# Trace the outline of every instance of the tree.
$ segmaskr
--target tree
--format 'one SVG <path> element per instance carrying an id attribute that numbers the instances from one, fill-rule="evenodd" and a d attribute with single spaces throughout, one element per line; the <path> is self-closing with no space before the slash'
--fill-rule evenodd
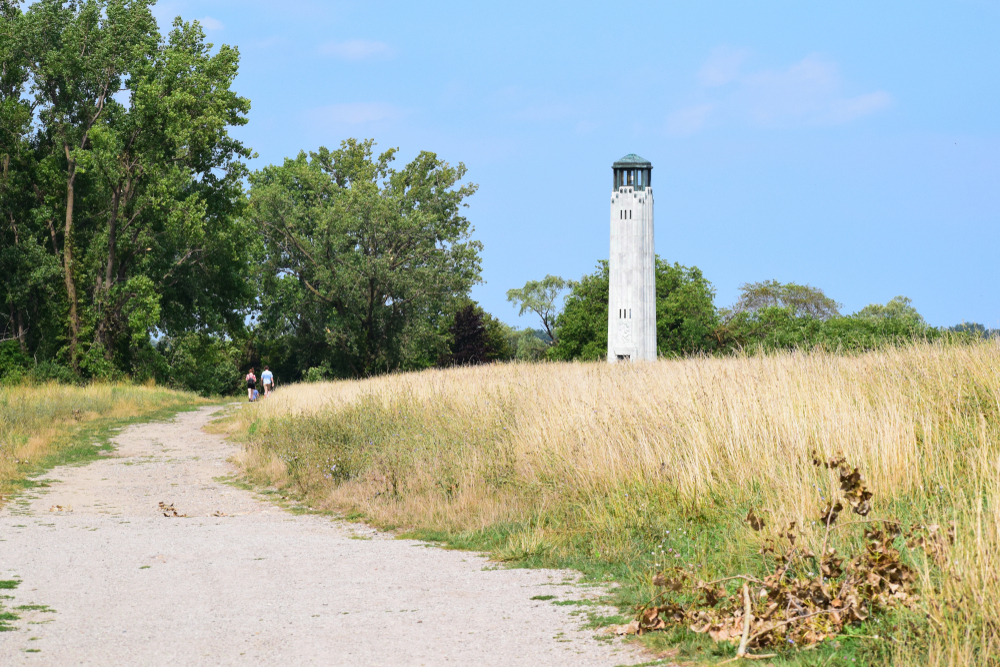
<path id="1" fill-rule="evenodd" d="M 65 3 L 60 0 L 40 0 L 29 9 L 25 28 L 27 63 L 43 129 L 40 136 L 48 153 L 42 160 L 49 184 L 62 183 L 63 197 L 49 191 L 42 212 L 51 231 L 54 249 L 61 257 L 68 306 L 69 356 L 72 368 L 78 368 L 78 350 L 81 326 L 76 281 L 79 271 L 75 264 L 77 193 L 77 178 L 86 171 L 80 161 L 86 160 L 92 134 L 128 73 L 155 49 L 158 35 L 154 19 L 146 4 L 115 0 L 107 1 L 89 0 Z M 62 250 L 58 250 L 55 223 L 60 210 L 62 214 Z"/>
<path id="2" fill-rule="evenodd" d="M 659 356 L 684 356 L 713 350 L 711 335 L 718 323 L 718 316 L 714 304 L 715 289 L 697 267 L 686 267 L 676 263 L 671 265 L 657 257 L 656 262 L 657 326 L 657 348 Z"/>
<path id="3" fill-rule="evenodd" d="M 34 103 L 28 96 L 29 73 L 27 53 L 23 47 L 26 31 L 26 20 L 16 2 L 3 2 L 0 6 L 0 275 L 4 276 L 0 283 L 0 340 L 16 340 L 21 354 L 29 355 L 30 337 L 39 335 L 46 323 L 45 304 L 52 303 L 61 269 L 45 250 L 46 233 L 42 235 L 32 213 L 35 198 L 32 190 L 37 165 L 31 140 Z"/>
<path id="4" fill-rule="evenodd" d="M 752 313 L 760 309 L 776 307 L 789 309 L 794 316 L 808 316 L 821 320 L 825 320 L 839 316 L 840 304 L 826 296 L 822 289 L 794 283 L 783 284 L 774 280 L 743 284 L 740 288 L 740 298 L 734 306 L 723 314 L 726 319 L 744 312 Z"/>
<path id="5" fill-rule="evenodd" d="M 487 313 L 475 303 L 470 303 L 456 310 L 449 332 L 451 336 L 449 357 L 447 361 L 448 365 L 474 365 L 509 359 L 514 356 L 505 334 L 505 326 Z"/>
<path id="6" fill-rule="evenodd" d="M 5 277 L 0 292 L 5 307 L 0 315 L 0 331 L 11 332 L 27 355 L 39 361 L 59 358 L 82 375 L 151 374 L 159 366 L 150 334 L 178 335 L 188 331 L 231 336 L 239 333 L 253 292 L 245 277 L 251 249 L 244 240 L 254 238 L 239 215 L 244 201 L 242 186 L 250 150 L 228 136 L 228 127 L 245 124 L 250 102 L 230 89 L 238 70 L 239 53 L 233 48 L 208 44 L 199 25 L 176 20 L 166 40 L 161 36 L 147 2 L 131 0 L 37 1 L 22 15 L 12 1 L 0 4 L 0 243 L 0 269 Z"/>
<path id="7" fill-rule="evenodd" d="M 871 304 L 854 313 L 851 317 L 862 319 L 876 319 L 891 320 L 908 324 L 917 328 L 924 328 L 928 326 L 924 319 L 912 305 L 912 300 L 904 296 L 897 296 L 885 304 Z"/>
<path id="8" fill-rule="evenodd" d="M 549 352 L 554 350 L 550 347 L 552 342 L 550 337 L 543 331 L 531 328 L 517 329 L 505 326 L 505 337 L 513 359 L 526 362 L 536 362 L 545 360 Z"/>
<path id="9" fill-rule="evenodd" d="M 114 119 L 94 134 L 88 166 L 109 202 L 104 242 L 95 247 L 94 341 L 110 360 L 115 343 L 143 340 L 154 326 L 173 334 L 192 329 L 231 333 L 242 329 L 242 314 L 253 293 L 244 273 L 253 245 L 233 244 L 233 238 L 251 237 L 249 225 L 238 217 L 243 198 L 242 180 L 248 172 L 240 159 L 250 157 L 251 151 L 229 136 L 226 127 L 244 125 L 250 102 L 229 89 L 238 71 L 238 52 L 224 45 L 213 55 L 198 25 L 176 21 L 167 42 L 159 48 L 156 59 L 142 61 L 133 68 L 125 88 L 130 104 L 112 109 Z"/>
<path id="10" fill-rule="evenodd" d="M 717 324 L 717 317 L 713 303 L 714 289 L 697 267 L 685 267 L 677 263 L 671 264 L 657 257 L 656 262 L 657 353 L 662 356 L 678 356 L 710 351 L 715 347 L 711 335 Z M 607 260 L 602 260 L 594 273 L 570 283 L 571 289 L 563 311 L 558 318 L 559 339 L 551 352 L 552 358 L 563 360 L 577 359 L 588 360 L 604 360 L 607 354 L 609 269 Z"/>
<path id="11" fill-rule="evenodd" d="M 395 370 L 430 366 L 447 350 L 447 339 L 438 325 L 466 299 L 471 286 L 479 281 L 481 243 L 470 239 L 471 225 L 460 213 L 465 199 L 478 189 L 474 184 L 457 185 L 467 173 L 464 164 L 454 167 L 425 151 L 399 171 L 390 168 L 397 150 L 391 149 L 374 158 L 374 141 L 348 139 L 335 151 L 322 148 L 252 174 L 249 215 L 266 243 L 260 278 L 259 332 L 266 337 L 289 335 L 295 338 L 300 350 L 300 371 L 325 365 L 335 375 L 356 377 Z"/>
<path id="12" fill-rule="evenodd" d="M 540 281 L 528 281 L 523 288 L 507 290 L 507 300 L 519 308 L 519 315 L 523 315 L 529 311 L 535 313 L 540 319 L 544 330 L 554 344 L 557 340 L 556 327 L 556 321 L 560 308 L 556 302 L 560 295 L 567 287 L 567 282 L 558 276 L 548 275 Z"/>
<path id="13" fill-rule="evenodd" d="M 600 260 L 594 273 L 584 276 L 578 281 L 569 282 L 570 292 L 566 299 L 563 311 L 558 315 L 557 322 L 561 337 L 552 350 L 552 358 L 559 360 L 581 359 L 589 361 L 605 359 L 607 355 L 609 280 L 608 260 Z"/>

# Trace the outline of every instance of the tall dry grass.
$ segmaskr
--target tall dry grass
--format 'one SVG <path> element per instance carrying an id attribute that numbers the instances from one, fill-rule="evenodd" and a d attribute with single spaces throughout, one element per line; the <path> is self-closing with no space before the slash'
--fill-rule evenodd
<path id="1" fill-rule="evenodd" d="M 821 539 L 813 524 L 836 481 L 812 464 L 812 451 L 831 457 L 840 452 L 861 470 L 876 498 L 872 516 L 900 518 L 911 525 L 956 522 L 957 537 L 942 567 L 915 552 L 908 554 L 922 573 L 922 608 L 927 617 L 917 622 L 918 643 L 896 651 L 896 662 L 931 664 L 997 664 L 1000 647 L 1000 344 L 987 343 L 965 346 L 922 345 L 847 357 L 818 352 L 757 357 L 696 359 L 631 365 L 579 364 L 521 364 L 421 372 L 360 381 L 290 386 L 234 415 L 227 428 L 248 440 L 243 465 L 258 482 L 294 487 L 318 504 L 358 510 L 380 523 L 457 531 L 515 522 L 528 528 L 510 538 L 527 552 L 546 541 L 553 549 L 585 544 L 590 554 L 609 559 L 626 558 L 638 531 L 654 534 L 683 517 L 725 524 L 717 549 L 730 550 L 728 565 L 749 567 L 758 545 L 792 520 L 805 527 L 808 540 Z M 768 528 L 758 535 L 739 522 L 751 506 L 766 514 Z"/>
<path id="2" fill-rule="evenodd" d="M 71 442 L 72 436 L 82 428 L 97 423 L 127 420 L 174 408 L 180 408 L 202 401 L 195 395 L 161 388 L 112 383 L 91 385 L 83 387 L 47 383 L 35 385 L 28 384 L 0 387 L 0 504 L 7 497 L 17 481 L 33 471 L 51 455 Z"/>

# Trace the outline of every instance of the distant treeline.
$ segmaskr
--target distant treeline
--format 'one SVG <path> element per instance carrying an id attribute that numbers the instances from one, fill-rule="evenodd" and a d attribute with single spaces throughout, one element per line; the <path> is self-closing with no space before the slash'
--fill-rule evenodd
<path id="1" fill-rule="evenodd" d="M 899 296 L 884 304 L 872 304 L 851 315 L 840 314 L 841 305 L 826 295 L 821 288 L 774 281 L 743 284 L 739 300 L 730 308 L 717 308 L 714 304 L 715 289 L 698 268 L 672 264 L 656 257 L 657 343 L 659 356 L 676 357 L 697 354 L 728 354 L 740 351 L 754 353 L 788 349 L 821 347 L 834 352 L 857 352 L 921 340 L 932 341 L 944 338 L 958 342 L 998 336 L 999 332 L 971 322 L 944 329 L 929 326 L 907 297 Z M 577 281 L 565 281 L 555 275 L 527 283 L 524 288 L 508 291 L 508 298 L 526 312 L 537 313 L 543 328 L 551 332 L 552 341 L 543 356 L 556 360 L 595 360 L 607 357 L 608 262 L 600 261 L 595 272 Z M 569 292 L 561 311 L 558 306 L 562 295 L 567 288 Z"/>
<path id="2" fill-rule="evenodd" d="M 607 267 L 570 284 L 553 277 L 511 292 L 514 301 L 543 315 L 541 330 L 515 330 L 493 318 L 468 297 L 480 279 L 482 247 L 462 213 L 477 186 L 465 181 L 466 170 L 425 151 L 400 169 L 394 168 L 395 149 L 376 154 L 373 141 L 347 140 L 336 150 L 321 148 L 252 173 L 246 164 L 254 152 L 229 134 L 247 122 L 251 102 L 232 90 L 240 59 L 236 48 L 208 44 L 200 24 L 176 19 L 164 36 L 146 3 L 121 0 L 38 0 L 22 9 L 20 2 L 0 2 L 0 319 L 0 379 L 5 382 L 54 379 L 67 382 L 130 378 L 215 394 L 233 393 L 247 367 L 268 364 L 280 382 L 357 377 L 402 370 L 518 359 L 600 359 L 606 350 Z M 714 308 L 712 287 L 697 269 L 657 263 L 659 353 L 666 356 L 819 345 L 860 350 L 885 341 L 939 337 L 903 299 L 844 318 L 830 300 L 809 301 L 817 291 L 769 283 L 746 287 L 739 305 L 727 311 Z M 571 289 L 563 311 L 554 306 L 566 287 Z M 973 324 L 966 336 L 989 334 Z"/>

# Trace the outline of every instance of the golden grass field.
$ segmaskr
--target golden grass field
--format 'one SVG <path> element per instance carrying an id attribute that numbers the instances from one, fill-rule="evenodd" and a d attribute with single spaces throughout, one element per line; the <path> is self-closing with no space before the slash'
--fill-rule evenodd
<path id="1" fill-rule="evenodd" d="M 814 522 L 834 481 L 811 463 L 813 449 L 828 458 L 840 453 L 859 467 L 875 497 L 871 518 L 895 518 L 909 524 L 956 524 L 956 539 L 942 568 L 915 552 L 906 552 L 921 574 L 921 613 L 906 641 L 891 649 L 897 664 L 998 664 L 1000 654 L 1000 346 L 996 342 L 971 345 L 920 345 L 847 357 L 820 352 L 732 358 L 708 358 L 613 366 L 597 363 L 495 365 L 386 376 L 367 380 L 294 385 L 231 416 L 225 428 L 248 443 L 241 463 L 254 482 L 295 489 L 317 506 L 357 511 L 381 525 L 458 532 L 509 526 L 495 552 L 502 558 L 584 550 L 590 558 L 637 563 L 633 552 L 663 541 L 670 527 L 710 525 L 711 540 L 683 545 L 685 556 L 711 577 L 754 568 L 758 546 L 794 519 L 814 543 L 822 537 Z M 756 534 L 741 520 L 752 507 L 767 519 L 767 528 Z"/>
<path id="2" fill-rule="evenodd" d="M 0 387 L 0 503 L 26 475 L 37 470 L 39 465 L 73 444 L 72 436 L 82 429 L 151 415 L 157 412 L 203 402 L 194 395 L 162 388 L 109 383 L 80 387 L 46 383 L 34 385 L 28 384 Z"/>

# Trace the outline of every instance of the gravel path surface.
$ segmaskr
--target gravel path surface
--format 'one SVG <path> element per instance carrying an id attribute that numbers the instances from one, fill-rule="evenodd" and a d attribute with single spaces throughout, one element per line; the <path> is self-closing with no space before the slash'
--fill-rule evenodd
<path id="1" fill-rule="evenodd" d="M 0 633 L 0 665 L 539 665 L 608 666 L 642 661 L 632 648 L 594 638 L 594 630 L 579 630 L 586 616 L 572 614 L 595 607 L 563 606 L 530 598 L 550 594 L 563 601 L 597 596 L 595 590 L 572 585 L 572 572 L 494 569 L 483 557 L 380 535 L 368 527 L 314 515 L 293 515 L 253 494 L 214 480 L 235 472 L 227 460 L 236 451 L 232 444 L 200 430 L 216 408 L 206 408 L 165 421 L 129 427 L 116 437 L 113 455 L 85 466 L 57 468 L 43 477 L 54 482 L 13 501 L 0 513 L 0 580 L 22 580 L 0 603 L 21 616 L 14 631 Z M 158 503 L 172 504 L 181 517 L 165 517 Z M 41 608 L 15 610 L 27 604 Z"/>

